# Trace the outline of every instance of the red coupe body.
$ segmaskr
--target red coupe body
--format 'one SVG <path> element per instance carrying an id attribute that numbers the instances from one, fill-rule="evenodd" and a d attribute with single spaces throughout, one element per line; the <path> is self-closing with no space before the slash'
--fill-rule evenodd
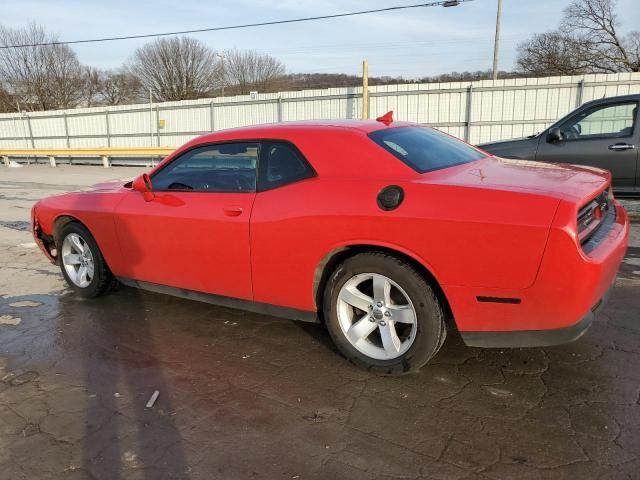
<path id="1" fill-rule="evenodd" d="M 97 185 L 91 190 L 51 197 L 38 202 L 33 209 L 34 236 L 47 256 L 56 262 L 56 233 L 66 221 L 79 221 L 93 234 L 111 272 L 124 283 L 195 298 L 207 297 L 218 303 L 300 319 L 315 319 L 321 306 L 320 295 L 327 272 L 336 259 L 367 250 L 383 250 L 409 260 L 429 279 L 468 345 L 511 346 L 558 343 L 576 338 L 586 329 L 594 311 L 612 285 L 626 249 L 629 227 L 626 213 L 610 194 L 610 175 L 603 170 L 496 158 L 474 149 L 476 159 L 423 172 L 402 161 L 403 149 L 374 141 L 374 137 L 418 126 L 397 122 L 355 121 L 333 122 L 326 121 L 246 127 L 201 136 L 178 149 L 150 172 L 154 195 L 148 197 L 122 181 Z M 257 155 L 257 189 L 192 191 L 180 189 L 180 182 L 155 190 L 163 170 L 195 149 L 245 142 L 244 155 Z M 309 175 L 267 188 L 260 188 L 265 144 L 286 144 L 308 162 Z M 378 194 L 389 186 L 399 187 L 403 195 L 396 208 L 382 208 Z"/>

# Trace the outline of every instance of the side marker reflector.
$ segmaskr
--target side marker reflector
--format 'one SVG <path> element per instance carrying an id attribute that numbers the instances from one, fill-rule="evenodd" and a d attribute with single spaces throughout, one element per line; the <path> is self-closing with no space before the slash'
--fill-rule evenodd
<path id="1" fill-rule="evenodd" d="M 484 296 L 477 296 L 477 301 L 483 303 L 492 303 L 515 304 L 520 304 L 522 299 L 518 298 L 498 297 Z"/>

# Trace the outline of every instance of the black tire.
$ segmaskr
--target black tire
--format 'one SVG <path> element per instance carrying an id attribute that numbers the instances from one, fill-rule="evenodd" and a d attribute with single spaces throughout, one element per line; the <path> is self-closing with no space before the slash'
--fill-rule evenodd
<path id="1" fill-rule="evenodd" d="M 444 342 L 446 335 L 445 315 L 432 289 L 422 275 L 410 264 L 395 256 L 381 252 L 369 252 L 355 255 L 347 259 L 332 272 L 325 287 L 323 305 L 326 326 L 337 348 L 353 364 L 379 374 L 398 375 L 416 371 L 426 364 L 438 351 Z M 383 275 L 397 283 L 406 293 L 413 304 L 416 315 L 416 332 L 414 341 L 405 353 L 396 358 L 381 360 L 363 354 L 348 340 L 340 325 L 338 318 L 338 297 L 343 286 L 353 277 L 362 273 L 375 273 Z"/>
<path id="2" fill-rule="evenodd" d="M 62 247 L 64 239 L 69 235 L 73 233 L 79 235 L 89 248 L 93 259 L 94 267 L 94 274 L 89 284 L 85 287 L 81 287 L 75 284 L 70 278 L 65 268 L 62 258 L 59 258 L 59 264 L 63 275 L 68 285 L 72 289 L 79 295 L 85 298 L 94 298 L 105 294 L 113 284 L 115 280 L 104 259 L 93 236 L 86 227 L 79 223 L 75 222 L 70 222 L 63 227 L 58 237 L 57 250 L 62 257 Z"/>

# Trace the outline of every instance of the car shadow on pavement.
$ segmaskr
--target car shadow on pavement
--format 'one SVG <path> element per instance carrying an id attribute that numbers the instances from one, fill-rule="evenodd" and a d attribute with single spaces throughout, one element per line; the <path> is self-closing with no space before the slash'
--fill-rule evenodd
<path id="1" fill-rule="evenodd" d="M 312 338 L 329 351 L 337 355 L 341 355 L 333 342 L 327 329 L 323 323 L 317 323 L 297 321 L 292 321 L 292 323 L 306 334 Z"/>
<path id="2" fill-rule="evenodd" d="M 143 471 L 143 478 L 187 478 L 188 469 L 180 433 L 174 421 L 172 392 L 166 379 L 163 364 L 155 347 L 153 330 L 149 324 L 143 293 L 133 289 L 123 288 L 104 297 L 88 301 L 71 294 L 60 301 L 62 318 L 73 319 L 75 327 L 65 329 L 67 336 L 65 343 L 82 343 L 70 350 L 82 356 L 87 397 L 85 420 L 85 434 L 82 440 L 82 469 L 97 478 L 114 479 L 128 477 L 131 470 Z M 145 405 L 156 389 L 161 394 L 153 407 L 146 409 Z"/>

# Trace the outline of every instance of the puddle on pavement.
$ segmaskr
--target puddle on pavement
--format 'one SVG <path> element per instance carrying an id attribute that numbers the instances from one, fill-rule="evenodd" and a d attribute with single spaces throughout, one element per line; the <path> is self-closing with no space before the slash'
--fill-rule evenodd
<path id="1" fill-rule="evenodd" d="M 23 231 L 30 231 L 31 225 L 30 227 L 30 222 L 26 221 L 1 221 L 0 219 L 0 226 L 3 226 L 14 230 Z"/>

